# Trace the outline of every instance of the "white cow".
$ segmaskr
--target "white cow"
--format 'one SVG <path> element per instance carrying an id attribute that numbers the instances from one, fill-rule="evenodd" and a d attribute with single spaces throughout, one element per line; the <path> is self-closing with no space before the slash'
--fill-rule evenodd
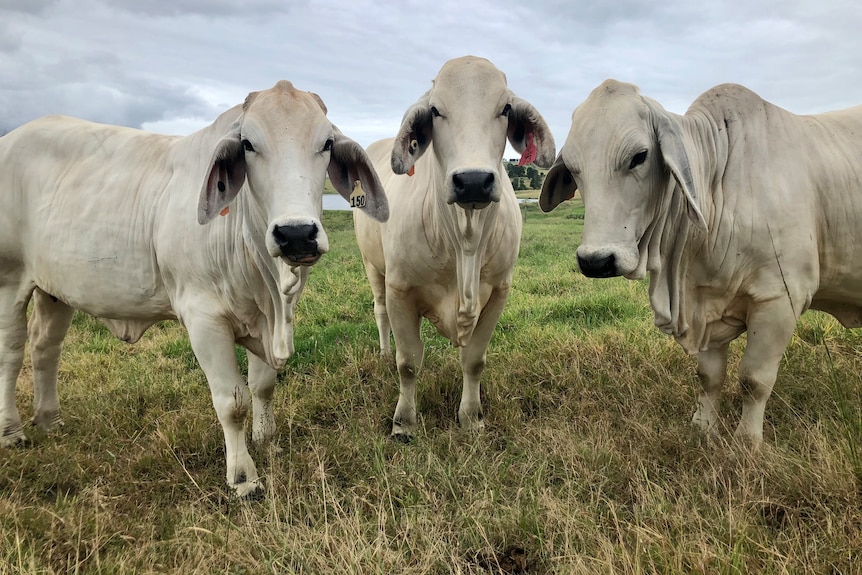
<path id="1" fill-rule="evenodd" d="M 32 296 L 34 307 L 29 331 L 34 377 L 34 424 L 49 429 L 60 422 L 56 383 L 61 344 L 76 308 L 105 320 L 115 335 L 131 343 L 156 321 L 176 317 L 187 329 L 194 352 L 208 380 L 216 412 L 224 430 L 228 483 L 242 497 L 258 488 L 258 473 L 246 447 L 244 420 L 250 405 L 253 409 L 253 440 L 264 441 L 276 431 L 271 404 L 277 370 L 293 352 L 292 315 L 309 269 L 330 246 L 320 221 L 325 172 L 342 196 L 349 197 L 357 180 L 361 182 L 368 215 L 385 220 L 389 211 L 380 183 L 363 149 L 329 123 L 321 99 L 282 80 L 269 90 L 249 94 L 244 103 L 222 114 L 213 124 L 187 137 L 166 136 L 57 116 L 32 121 L 0 139 L 0 267 L 0 441 L 6 446 L 26 440 L 15 402 L 15 389 L 28 333 L 26 311 Z M 248 386 L 239 372 L 233 349 L 236 342 L 250 350 Z"/>
<path id="2" fill-rule="evenodd" d="M 683 116 L 669 113 L 656 102 L 640 95 L 635 86 L 610 80 L 597 87 L 574 112 L 569 136 L 545 181 L 539 203 L 547 212 L 579 190 L 585 204 L 584 238 L 577 252 L 581 272 L 592 277 L 650 278 L 650 298 L 657 326 L 697 357 L 701 391 L 693 423 L 705 431 L 714 431 L 720 394 L 725 378 L 729 342 L 748 330 L 747 346 L 738 372 L 745 402 L 735 435 L 756 445 L 761 442 L 765 405 L 775 381 L 779 363 L 800 315 L 809 308 L 829 312 L 848 328 L 862 326 L 862 248 L 858 239 L 862 229 L 862 107 L 810 116 L 797 116 L 768 103 L 741 85 L 719 85 L 700 96 Z"/>
<path id="3" fill-rule="evenodd" d="M 515 149 L 525 154 L 524 159 L 549 166 L 556 152 L 549 128 L 534 107 L 508 90 L 505 75 L 484 58 L 464 57 L 446 62 L 433 83 L 433 87 L 407 110 L 397 137 L 373 143 L 367 150 L 386 189 L 393 216 L 386 225 L 355 213 L 355 231 L 372 291 L 382 354 L 390 353 L 390 325 L 395 341 L 400 394 L 393 420 L 392 437 L 407 441 L 416 429 L 415 380 L 425 354 L 419 328 L 423 316 L 429 319 L 439 333 L 461 348 L 463 391 L 457 419 L 464 429 L 477 429 L 483 427 L 479 382 L 485 364 L 487 347 L 509 292 L 520 240 L 521 220 L 517 200 L 501 161 L 508 138 Z"/>

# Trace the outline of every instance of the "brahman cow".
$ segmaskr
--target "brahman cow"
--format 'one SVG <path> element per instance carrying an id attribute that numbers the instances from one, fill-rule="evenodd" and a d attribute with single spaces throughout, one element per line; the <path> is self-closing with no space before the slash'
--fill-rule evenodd
<path id="1" fill-rule="evenodd" d="M 764 408 L 776 378 L 779 362 L 801 314 L 809 308 L 829 312 L 848 328 L 862 325 L 862 249 L 857 238 L 862 232 L 862 107 L 808 116 L 797 116 L 765 101 L 741 85 L 722 84 L 701 95 L 683 116 L 667 112 L 632 85 L 609 80 L 599 86 L 573 113 L 571 130 L 557 160 L 547 176 L 540 197 L 541 209 L 549 211 L 579 190 L 585 205 L 583 241 L 576 252 L 581 270 L 586 276 L 642 278 L 649 272 L 649 292 L 656 325 L 676 339 L 689 354 L 696 354 L 701 387 L 693 423 L 704 431 L 715 431 L 719 398 L 725 379 L 729 342 L 747 330 L 747 344 L 738 373 L 744 397 L 742 415 L 734 435 L 756 446 L 762 441 Z"/>
<path id="2" fill-rule="evenodd" d="M 249 94 L 244 103 L 225 112 L 211 125 L 187 137 L 166 136 L 54 115 L 33 121 L 0 138 L 0 258 L 0 440 L 6 446 L 26 440 L 15 402 L 15 389 L 28 333 L 26 312 L 31 297 L 34 305 L 29 331 L 34 377 L 34 424 L 49 429 L 60 422 L 56 385 L 60 348 L 76 308 L 103 319 L 115 335 L 132 343 L 157 321 L 175 317 L 187 328 L 194 353 L 206 375 L 225 440 L 228 484 L 242 497 L 258 488 L 258 473 L 246 445 L 244 421 L 250 405 L 253 409 L 253 440 L 264 441 L 276 431 L 271 404 L 277 370 L 293 352 L 293 312 L 310 268 L 330 246 L 320 220 L 325 172 L 341 195 L 349 198 L 358 180 L 365 194 L 365 213 L 385 221 L 388 213 L 384 192 L 364 150 L 329 123 L 321 98 L 281 81 L 269 90 Z M 234 351 L 235 342 L 249 349 L 248 386 L 239 372 Z"/>
<path id="3" fill-rule="evenodd" d="M 463 429 L 483 428 L 479 386 L 490 338 L 508 296 L 520 240 L 521 220 L 517 199 L 501 162 L 507 139 L 522 156 L 522 160 L 549 167 L 556 153 L 550 130 L 536 109 L 507 88 L 505 75 L 486 59 L 465 56 L 445 63 L 433 83 L 433 87 L 408 109 L 396 138 L 374 142 L 367 150 L 387 192 L 393 218 L 383 225 L 357 213 L 354 217 L 356 235 L 374 297 L 374 308 L 382 354 L 390 353 L 390 326 L 395 342 L 400 394 L 393 418 L 392 437 L 407 441 L 416 430 L 415 381 L 425 353 L 419 332 L 422 316 L 428 318 L 439 333 L 461 348 L 463 387 L 457 419 Z"/>

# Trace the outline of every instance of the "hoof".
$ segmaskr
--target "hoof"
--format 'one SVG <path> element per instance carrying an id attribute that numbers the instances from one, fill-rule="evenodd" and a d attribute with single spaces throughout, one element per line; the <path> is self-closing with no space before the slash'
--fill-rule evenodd
<path id="1" fill-rule="evenodd" d="M 475 416 L 468 416 L 458 413 L 455 418 L 456 423 L 462 431 L 478 433 L 484 431 L 485 425 L 483 413 L 481 411 Z"/>
<path id="2" fill-rule="evenodd" d="M 36 427 L 47 432 L 64 427 L 65 424 L 58 412 L 50 416 L 44 416 L 40 417 L 34 416 L 30 421 L 31 427 Z"/>
<path id="3" fill-rule="evenodd" d="M 390 435 L 390 439 L 395 442 L 406 445 L 411 443 L 413 439 L 412 435 L 405 433 L 394 433 L 394 432 Z"/>
<path id="4" fill-rule="evenodd" d="M 0 446 L 5 447 L 18 447 L 23 446 L 28 443 L 28 439 L 19 426 L 15 429 L 6 430 L 0 438 Z"/>
<path id="5" fill-rule="evenodd" d="M 257 481 L 240 483 L 231 486 L 234 490 L 237 498 L 247 501 L 259 501 L 265 498 L 265 492 L 260 480 Z"/>

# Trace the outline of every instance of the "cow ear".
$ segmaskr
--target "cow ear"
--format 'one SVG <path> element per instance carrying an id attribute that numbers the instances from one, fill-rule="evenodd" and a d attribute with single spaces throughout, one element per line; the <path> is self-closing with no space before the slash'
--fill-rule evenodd
<path id="1" fill-rule="evenodd" d="M 388 202 L 384 190 L 377 173 L 364 149 L 357 143 L 344 135 L 334 126 L 335 132 L 328 171 L 331 183 L 338 193 L 354 206 L 362 211 L 377 221 L 384 222 L 388 220 L 389 214 Z M 357 181 L 361 187 L 361 191 L 356 188 Z"/>
<path id="2" fill-rule="evenodd" d="M 392 171 L 396 174 L 404 174 L 409 172 L 418 158 L 424 153 L 431 141 L 433 124 L 433 117 L 429 100 L 430 89 L 413 105 L 409 108 L 402 119 L 402 123 L 394 143 L 391 158 Z"/>
<path id="3" fill-rule="evenodd" d="M 699 198 L 700 194 L 692 174 L 690 159 L 687 152 L 679 119 L 665 111 L 657 102 L 644 98 L 650 110 L 654 129 L 664 162 L 673 175 L 678 185 L 682 189 L 686 202 L 686 211 L 688 217 L 696 227 L 703 231 L 707 231 L 707 224 L 699 206 Z"/>
<path id="4" fill-rule="evenodd" d="M 553 164 L 556 152 L 554 140 L 550 130 L 542 116 L 533 105 L 510 92 L 511 96 L 510 104 L 511 108 L 508 114 L 508 122 L 507 137 L 513 148 L 522 155 L 522 164 L 534 163 L 543 168 L 547 168 Z"/>
<path id="5" fill-rule="evenodd" d="M 562 160 L 562 155 L 560 155 L 547 173 L 542 186 L 539 201 L 540 208 L 545 212 L 549 212 L 562 202 L 572 198 L 576 191 L 577 187 L 571 173 Z"/>
<path id="6" fill-rule="evenodd" d="M 199 198 L 198 211 L 198 223 L 203 224 L 208 223 L 217 215 L 227 208 L 239 192 L 245 182 L 246 170 L 246 163 L 238 124 L 234 124 L 226 135 L 220 139 L 213 153 Z"/>

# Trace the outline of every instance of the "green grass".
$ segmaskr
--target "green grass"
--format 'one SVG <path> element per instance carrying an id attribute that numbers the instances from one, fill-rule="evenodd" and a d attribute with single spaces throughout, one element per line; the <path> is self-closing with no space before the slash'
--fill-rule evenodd
<path id="1" fill-rule="evenodd" d="M 765 448 L 757 456 L 719 440 L 704 445 L 688 425 L 696 400 L 695 361 L 653 326 L 645 282 L 588 279 L 578 274 L 575 253 L 583 223 L 582 208 L 569 202 L 546 216 L 534 206 L 524 207 L 525 229 L 511 297 L 490 347 L 482 386 L 487 430 L 478 436 L 460 432 L 454 422 L 461 390 L 457 350 L 424 325 L 427 353 L 419 384 L 420 431 L 414 443 L 404 446 L 386 438 L 399 389 L 393 363 L 378 356 L 371 299 L 347 212 L 326 212 L 324 220 L 333 249 L 315 268 L 296 315 L 296 354 L 282 371 L 274 402 L 279 433 L 275 445 L 253 449 L 268 494 L 263 501 L 236 501 L 225 488 L 222 436 L 204 379 L 181 328 L 173 323 L 158 324 L 134 347 L 118 342 L 95 320 L 78 314 L 67 340 L 59 379 L 65 427 L 51 435 L 31 430 L 32 446 L 0 450 L 0 573 L 720 573 L 860 573 L 862 528 L 860 331 L 845 330 L 824 314 L 806 314 L 787 351 L 767 413 Z M 731 345 L 732 366 L 722 408 L 724 439 L 734 427 L 742 404 L 734 374 L 745 341 Z M 18 404 L 24 418 L 32 414 L 32 376 L 26 363 L 18 385 Z"/>

